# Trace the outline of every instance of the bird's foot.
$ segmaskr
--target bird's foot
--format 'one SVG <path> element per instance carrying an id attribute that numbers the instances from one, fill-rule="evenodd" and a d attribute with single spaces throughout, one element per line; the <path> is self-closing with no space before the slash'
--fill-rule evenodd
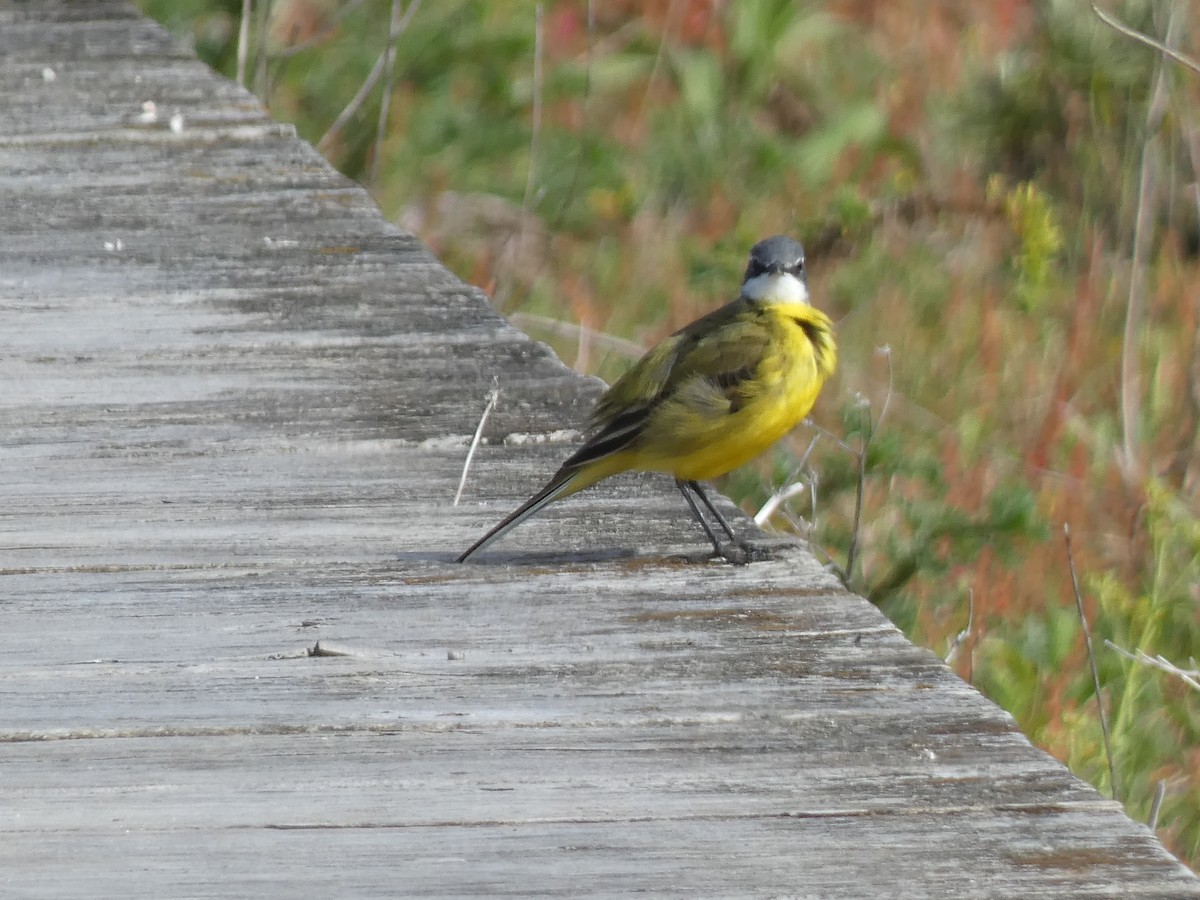
<path id="1" fill-rule="evenodd" d="M 701 563 L 718 561 L 737 566 L 743 566 L 753 562 L 761 562 L 777 558 L 775 551 L 781 547 L 790 545 L 775 541 L 762 542 L 736 539 L 709 548 L 707 552 L 683 554 L 680 558 L 690 563 Z"/>
<path id="2" fill-rule="evenodd" d="M 738 541 L 732 541 L 723 545 L 713 554 L 714 558 L 718 557 L 722 558 L 731 565 L 742 566 L 754 562 L 764 561 L 771 558 L 770 548 L 750 541 L 742 540 Z"/>
<path id="3" fill-rule="evenodd" d="M 747 565 L 751 560 L 750 555 L 745 547 L 738 543 L 731 542 L 722 546 L 719 551 L 714 551 L 713 558 L 721 558 L 731 565 L 740 566 Z"/>

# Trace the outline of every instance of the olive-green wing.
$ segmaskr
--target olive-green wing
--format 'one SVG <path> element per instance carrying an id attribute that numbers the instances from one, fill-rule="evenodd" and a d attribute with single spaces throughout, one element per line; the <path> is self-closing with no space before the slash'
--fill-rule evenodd
<path id="1" fill-rule="evenodd" d="M 700 396 L 711 387 L 711 399 L 721 412 L 728 412 L 727 403 L 736 408 L 742 395 L 742 386 L 755 378 L 762 360 L 769 348 L 773 335 L 760 308 L 743 300 L 720 310 L 725 314 L 713 322 L 699 321 L 685 330 L 686 345 L 681 347 L 659 399 L 665 400 L 685 388 L 691 396 Z"/>
<path id="2" fill-rule="evenodd" d="M 611 386 L 598 403 L 590 421 L 596 432 L 564 465 L 579 466 L 631 446 L 657 406 L 684 389 L 701 414 L 706 406 L 715 416 L 738 408 L 742 385 L 753 378 L 772 336 L 754 305 L 740 299 L 705 316 L 656 345 L 637 364 Z"/>

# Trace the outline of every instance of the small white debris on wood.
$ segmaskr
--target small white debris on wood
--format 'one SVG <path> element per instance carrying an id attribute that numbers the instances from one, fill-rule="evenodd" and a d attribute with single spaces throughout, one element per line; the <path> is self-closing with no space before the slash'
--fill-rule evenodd
<path id="1" fill-rule="evenodd" d="M 578 429 L 563 429 L 544 433 L 512 433 L 504 437 L 503 444 L 510 446 L 519 446 L 533 444 L 553 444 L 571 442 L 581 440 L 582 436 Z"/>

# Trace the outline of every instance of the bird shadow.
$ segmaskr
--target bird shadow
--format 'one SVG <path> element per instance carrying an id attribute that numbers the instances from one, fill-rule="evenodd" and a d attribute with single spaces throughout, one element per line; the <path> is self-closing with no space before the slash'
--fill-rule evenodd
<path id="1" fill-rule="evenodd" d="M 454 552 L 403 551 L 394 556 L 397 562 L 455 564 L 470 568 L 483 569 L 506 566 L 536 567 L 598 564 L 640 561 L 647 563 L 698 564 L 721 563 L 740 565 L 779 559 L 782 552 L 800 546 L 798 541 L 786 538 L 739 540 L 727 556 L 722 557 L 707 547 L 693 551 L 677 552 L 664 552 L 660 549 L 626 547 L 580 550 L 487 551 L 473 555 L 469 561 L 458 563 L 458 554 Z"/>
<path id="2" fill-rule="evenodd" d="M 551 550 L 507 552 L 503 551 L 479 552 L 466 562 L 458 563 L 458 552 L 427 552 L 415 551 L 398 553 L 395 558 L 401 562 L 433 562 L 457 564 L 467 568 L 474 567 L 482 568 L 513 565 L 524 566 L 541 566 L 557 564 L 587 564 L 617 562 L 639 557 L 643 553 L 633 548 L 614 548 L 609 549 L 581 551 Z"/>

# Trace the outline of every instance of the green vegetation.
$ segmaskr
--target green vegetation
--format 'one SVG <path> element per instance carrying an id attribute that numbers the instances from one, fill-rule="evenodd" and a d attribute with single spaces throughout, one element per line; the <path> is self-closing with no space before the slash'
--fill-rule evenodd
<path id="1" fill-rule="evenodd" d="M 798 528 L 916 640 L 952 655 L 957 670 L 1011 711 L 1031 737 L 1106 791 L 1112 789 L 1060 528 L 1070 522 L 1110 720 L 1120 800 L 1143 819 L 1160 780 L 1167 790 L 1158 825 L 1163 840 L 1194 867 L 1200 860 L 1200 693 L 1178 677 L 1121 655 L 1102 642 L 1190 666 L 1200 639 L 1200 525 L 1196 505 L 1200 411 L 1200 207 L 1199 76 L 1104 26 L 1083 3 L 796 3 L 783 0 L 604 2 L 545 2 L 522 0 L 420 4 L 397 39 L 394 72 L 323 146 L 337 167 L 369 184 L 385 213 L 412 228 L 449 264 L 578 367 L 612 378 L 627 362 L 587 335 L 598 331 L 648 344 L 730 297 L 750 243 L 783 230 L 807 242 L 814 298 L 837 320 L 843 370 L 818 404 L 816 425 L 723 485 L 750 510 L 797 478 L 807 486 L 771 518 L 778 528 Z M 316 143 L 363 84 L 385 45 L 393 4 L 380 0 L 274 0 L 252 25 L 247 78 L 273 112 Z M 141 0 L 226 74 L 235 72 L 239 1 Z M 1118 4 L 1117 17 L 1150 35 L 1188 35 L 1186 5 L 1150 0 Z M 537 330 L 544 321 L 586 326 L 585 339 Z M 390 101 L 387 130 L 377 128 L 384 84 Z"/>

